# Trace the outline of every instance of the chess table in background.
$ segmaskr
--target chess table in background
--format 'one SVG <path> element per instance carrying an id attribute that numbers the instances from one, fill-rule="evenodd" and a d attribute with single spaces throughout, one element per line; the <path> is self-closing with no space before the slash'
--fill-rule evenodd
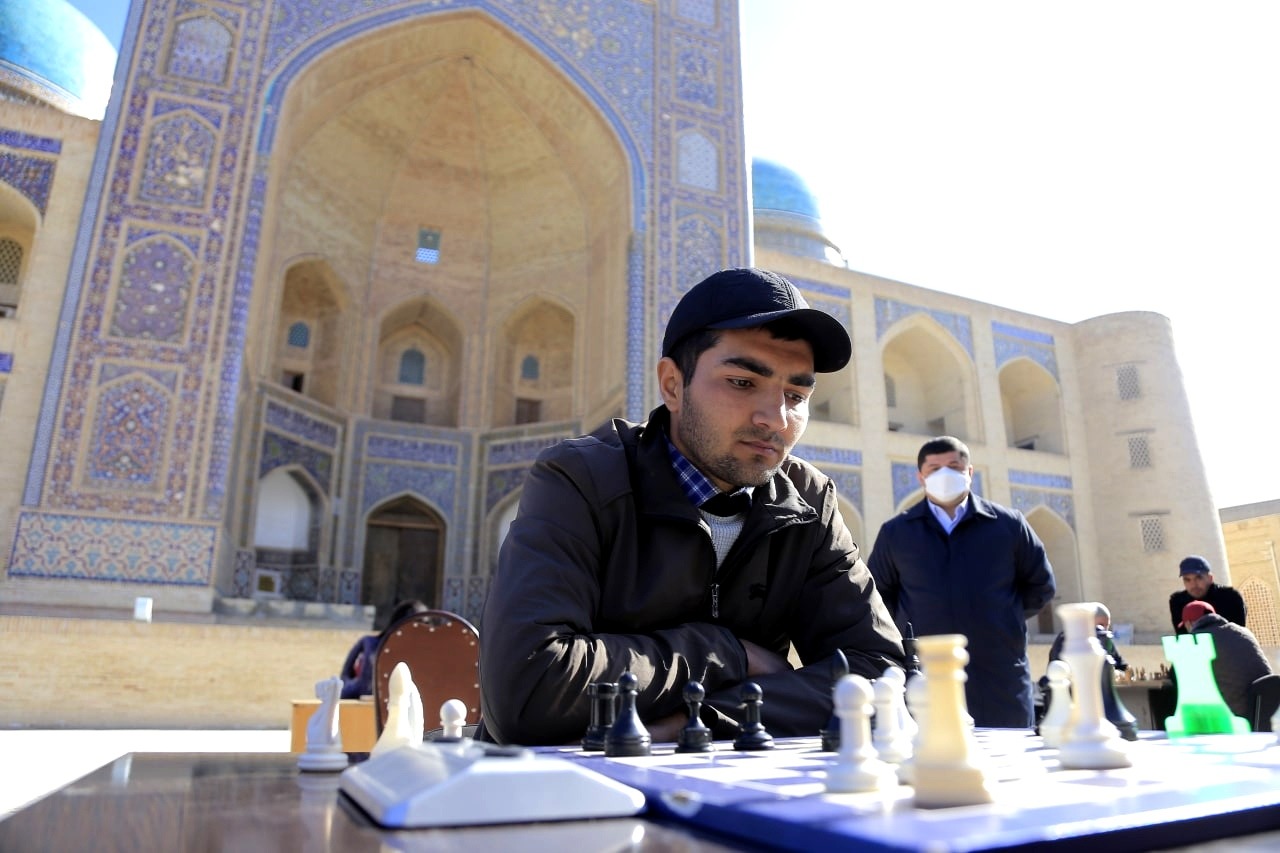
<path id="1" fill-rule="evenodd" d="M 1203 736 L 1170 741 L 1160 732 L 1145 732 L 1131 747 L 1133 767 L 1116 770 L 1064 770 L 1058 766 L 1057 750 L 1045 748 L 1037 736 L 1025 730 L 979 730 L 975 735 L 994 777 L 995 803 L 924 810 L 913 805 L 911 788 L 903 785 L 884 793 L 834 794 L 825 792 L 825 773 L 835 754 L 821 751 L 819 738 L 779 739 L 774 750 L 738 752 L 721 742 L 713 754 L 675 753 L 671 745 L 656 745 L 650 757 L 612 758 L 568 748 L 538 750 L 576 761 L 645 793 L 649 814 L 729 838 L 798 850 L 960 851 L 1026 849 L 1146 850 L 1168 848 L 1280 828 L 1280 745 L 1273 734 Z"/>

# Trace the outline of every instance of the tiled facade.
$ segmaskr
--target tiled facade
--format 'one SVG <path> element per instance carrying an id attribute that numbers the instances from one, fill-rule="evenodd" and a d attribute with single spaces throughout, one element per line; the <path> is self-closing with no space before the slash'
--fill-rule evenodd
<path id="1" fill-rule="evenodd" d="M 0 214 L 29 249 L 26 283 L 18 314 L 0 322 L 0 456 L 9 481 L 0 485 L 0 596 L 35 603 L 125 603 L 150 594 L 161 609 L 209 612 L 219 599 L 255 597 L 263 572 L 284 582 L 274 595 L 341 604 L 365 603 L 370 525 L 406 500 L 441 530 L 438 604 L 477 620 L 502 532 L 536 452 L 615 415 L 639 420 L 656 401 L 652 370 L 662 326 L 681 293 L 711 270 L 753 261 L 734 0 L 136 0 L 126 28 L 117 90 L 101 126 L 38 107 L 0 107 L 0 202 Z M 816 259 L 756 248 L 755 262 L 787 272 L 813 303 L 843 320 L 854 338 L 854 362 L 819 388 L 824 407 L 798 450 L 834 477 L 858 541 L 871 543 L 880 523 L 919 496 L 914 453 L 936 423 L 960 433 L 975 450 L 976 490 L 1028 513 L 1060 569 L 1064 597 L 1106 599 L 1121 621 L 1158 631 L 1162 599 L 1151 602 L 1151 577 L 1165 579 L 1183 551 L 1224 556 L 1164 318 L 1130 314 L 1067 325 L 854 272 Z M 270 511 L 259 492 L 274 473 L 284 472 L 311 514 L 296 551 L 255 548 L 255 531 Z M 385 377 L 399 335 L 411 337 L 428 366 L 421 423 L 386 418 L 397 386 Z M 294 356 L 283 341 L 301 316 L 332 349 L 299 393 L 280 378 Z M 509 413 L 525 392 L 512 363 L 534 349 L 556 381 L 528 385 L 542 405 L 568 414 L 515 423 Z M 1118 447 L 1129 434 L 1151 435 L 1158 469 L 1122 473 Z M 1134 364 L 1147 390 L 1135 400 L 1116 397 L 1116 366 Z M 410 257 L 420 229 L 435 230 L 439 262 L 427 268 Z M 1150 551 L 1135 531 L 1163 520 L 1167 539 Z M 476 149 L 498 164 L 483 173 L 462 158 Z M 929 374 L 946 377 L 949 390 L 930 388 Z"/>

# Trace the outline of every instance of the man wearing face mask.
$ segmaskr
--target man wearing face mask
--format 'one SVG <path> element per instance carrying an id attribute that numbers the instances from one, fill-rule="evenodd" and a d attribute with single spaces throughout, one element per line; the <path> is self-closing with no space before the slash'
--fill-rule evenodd
<path id="1" fill-rule="evenodd" d="M 881 595 L 904 634 L 909 623 L 915 636 L 961 633 L 968 638 L 966 697 L 969 711 L 977 726 L 1024 728 L 1034 726 L 1034 695 L 1028 658 L 1026 620 L 1041 610 L 1055 596 L 1055 580 L 1043 545 L 1021 513 L 971 494 L 972 469 L 968 447 L 955 437 L 941 436 L 924 443 L 918 454 L 918 477 L 927 497 L 882 525 L 867 563 Z"/>

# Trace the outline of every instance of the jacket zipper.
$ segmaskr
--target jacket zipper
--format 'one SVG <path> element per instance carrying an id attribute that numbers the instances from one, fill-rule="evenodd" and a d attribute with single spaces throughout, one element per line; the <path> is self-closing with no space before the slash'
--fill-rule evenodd
<path id="1" fill-rule="evenodd" d="M 711 614 L 712 618 L 719 619 L 719 583 L 713 583 L 710 588 L 711 594 Z"/>

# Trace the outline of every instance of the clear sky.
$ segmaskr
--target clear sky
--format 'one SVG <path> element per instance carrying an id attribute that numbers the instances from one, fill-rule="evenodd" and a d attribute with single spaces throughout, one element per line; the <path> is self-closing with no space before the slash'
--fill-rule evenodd
<path id="1" fill-rule="evenodd" d="M 965 0 L 741 0 L 747 142 L 751 152 L 799 171 L 818 199 L 826 230 L 856 270 L 1068 322 L 1120 311 L 1153 311 L 1169 317 L 1213 496 L 1218 507 L 1280 499 L 1280 477 L 1268 477 L 1270 454 L 1263 438 L 1280 419 L 1280 250 L 1280 49 L 1280 3 L 1273 0 Z M 128 11 L 128 0 L 71 0 L 116 41 Z"/>

